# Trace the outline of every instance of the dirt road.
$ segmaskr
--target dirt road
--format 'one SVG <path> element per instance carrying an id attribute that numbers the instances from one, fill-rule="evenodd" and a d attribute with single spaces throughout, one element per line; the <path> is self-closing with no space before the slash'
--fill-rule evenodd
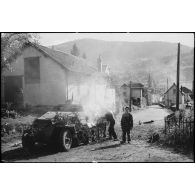
<path id="1" fill-rule="evenodd" d="M 46 146 L 38 146 L 33 154 L 29 154 L 22 149 L 20 145 L 14 145 L 13 143 L 8 146 L 2 147 L 2 156 L 5 161 L 12 162 L 193 162 L 193 156 L 188 156 L 180 154 L 175 152 L 171 149 L 160 147 L 159 145 L 147 143 L 148 136 L 150 132 L 157 131 L 161 131 L 164 126 L 163 120 L 164 116 L 168 115 L 170 113 L 168 111 L 157 106 L 153 106 L 146 109 L 140 111 L 136 111 L 133 115 L 135 123 L 135 126 L 132 132 L 132 140 L 130 144 L 121 145 L 119 141 L 106 141 L 101 143 L 97 143 L 92 145 L 81 146 L 76 148 L 72 148 L 69 152 L 57 152 L 53 149 Z M 145 124 L 139 125 L 137 124 L 140 119 L 142 122 L 150 120 L 155 120 L 154 124 Z M 116 129 L 119 139 L 121 134 L 119 123 L 120 115 L 117 120 Z"/>

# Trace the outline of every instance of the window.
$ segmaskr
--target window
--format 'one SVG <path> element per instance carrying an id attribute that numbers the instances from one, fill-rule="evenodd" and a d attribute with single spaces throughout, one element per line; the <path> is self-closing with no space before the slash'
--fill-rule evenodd
<path id="1" fill-rule="evenodd" d="M 176 89 L 173 89 L 173 93 L 175 96 L 176 92 Z"/>
<path id="2" fill-rule="evenodd" d="M 28 84 L 35 83 L 40 83 L 40 66 L 39 57 L 31 57 L 27 58 L 24 58 L 24 73 L 25 83 L 30 83 Z"/>

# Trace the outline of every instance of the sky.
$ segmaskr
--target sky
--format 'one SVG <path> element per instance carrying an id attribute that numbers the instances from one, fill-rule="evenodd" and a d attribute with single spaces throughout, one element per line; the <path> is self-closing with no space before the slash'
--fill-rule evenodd
<path id="1" fill-rule="evenodd" d="M 76 39 L 90 38 L 103 40 L 108 41 L 124 41 L 135 42 L 156 41 L 162 41 L 176 43 L 180 42 L 181 44 L 186 45 L 192 47 L 194 47 L 194 37 L 193 33 L 40 33 L 40 42 L 42 45 L 49 46 L 75 40 Z"/>

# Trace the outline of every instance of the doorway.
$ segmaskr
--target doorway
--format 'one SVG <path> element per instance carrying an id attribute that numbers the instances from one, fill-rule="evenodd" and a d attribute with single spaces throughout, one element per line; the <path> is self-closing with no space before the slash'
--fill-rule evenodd
<path id="1" fill-rule="evenodd" d="M 23 76 L 8 76 L 4 77 L 4 84 L 5 84 L 4 86 L 5 102 L 10 102 L 17 106 L 23 105 Z"/>

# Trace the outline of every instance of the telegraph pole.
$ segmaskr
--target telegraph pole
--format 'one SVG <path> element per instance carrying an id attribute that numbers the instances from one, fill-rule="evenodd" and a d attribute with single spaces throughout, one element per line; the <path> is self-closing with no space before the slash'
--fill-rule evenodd
<path id="1" fill-rule="evenodd" d="M 131 113 L 131 94 L 132 96 L 131 92 L 132 94 L 131 86 L 131 82 L 130 80 L 129 89 L 130 90 L 129 97 L 129 109 Z"/>
<path id="2" fill-rule="evenodd" d="M 169 99 L 168 86 L 168 77 L 167 80 L 167 97 L 168 107 L 169 105 Z"/>
<path id="3" fill-rule="evenodd" d="M 193 100 L 194 98 L 194 73 L 193 76 L 192 88 Z M 195 51 L 195 32 L 194 35 L 194 48 L 193 48 Z M 194 64 L 195 66 L 194 62 L 194 59 L 195 55 L 194 57 L 193 55 L 193 68 L 194 70 Z M 194 51 L 195 52 L 194 50 L 193 54 L 194 55 Z"/>
<path id="4" fill-rule="evenodd" d="M 178 43 L 178 47 L 177 60 L 177 88 L 176 103 L 176 110 L 179 110 L 179 83 L 180 69 L 180 43 Z"/>

